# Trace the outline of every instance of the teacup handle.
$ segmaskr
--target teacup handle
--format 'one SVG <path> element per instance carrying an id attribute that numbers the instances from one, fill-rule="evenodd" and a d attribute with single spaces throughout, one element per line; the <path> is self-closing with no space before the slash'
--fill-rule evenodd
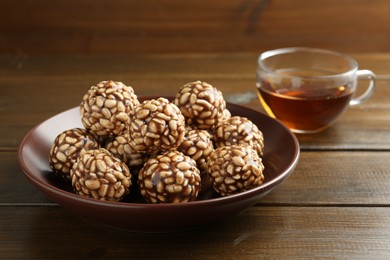
<path id="1" fill-rule="evenodd" d="M 373 94 L 376 83 L 376 76 L 372 71 L 368 70 L 358 70 L 357 73 L 358 80 L 363 78 L 371 80 L 370 81 L 370 82 L 367 89 L 363 94 L 358 97 L 352 99 L 349 103 L 352 106 L 358 105 L 365 101 L 367 99 Z"/>

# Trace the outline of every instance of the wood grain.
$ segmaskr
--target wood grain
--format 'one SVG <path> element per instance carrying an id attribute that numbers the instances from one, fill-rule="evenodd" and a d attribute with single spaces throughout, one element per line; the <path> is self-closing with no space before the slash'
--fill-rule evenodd
<path id="1" fill-rule="evenodd" d="M 222 90 L 226 99 L 230 102 L 242 104 L 257 110 L 261 110 L 256 94 L 255 86 L 256 54 L 236 54 L 190 55 L 179 54 L 171 55 L 75 55 L 64 56 L 34 55 L 4 55 L 0 57 L 0 87 L 2 94 L 0 101 L 0 149 L 7 150 L 15 150 L 23 136 L 35 125 L 52 116 L 65 110 L 79 105 L 82 95 L 88 90 L 90 86 L 102 80 L 112 79 L 122 81 L 132 86 L 138 95 L 169 95 L 174 96 L 179 87 L 187 82 L 200 79 L 211 83 Z M 350 108 L 332 128 L 318 134 L 298 136 L 302 149 L 307 150 L 324 150 L 341 149 L 346 150 L 367 149 L 386 150 L 390 149 L 390 114 L 388 110 L 390 106 L 388 81 L 379 81 L 375 93 L 370 100 L 361 106 Z M 360 63 L 362 68 L 371 69 L 379 74 L 384 74 L 390 70 L 389 64 L 390 54 L 354 55 Z M 362 81 L 361 85 L 362 89 L 366 83 Z"/>
<path id="2" fill-rule="evenodd" d="M 43 205 L 51 204 L 55 205 L 56 204 L 45 197 L 43 193 L 32 185 L 24 175 L 18 164 L 17 158 L 17 154 L 14 152 L 0 152 L 0 191 L 1 189 L 0 198 L 0 212 L 3 206 L 16 205 L 36 204 Z"/>
<path id="3" fill-rule="evenodd" d="M 236 217 L 216 225 L 182 233 L 162 234 L 147 234 L 118 231 L 98 226 L 57 207 L 26 207 L 22 210 L 18 207 L 3 207 L 0 216 L 0 255 L 5 258 L 21 258 L 25 259 L 40 258 L 91 258 L 95 257 L 110 258 L 155 259 L 243 259 L 276 258 L 280 259 L 303 258 L 386 258 L 390 253 L 390 208 L 340 207 L 253 207 Z"/>
<path id="4" fill-rule="evenodd" d="M 386 206 L 390 200 L 390 177 L 390 169 L 389 152 L 352 152 L 344 151 L 338 152 L 331 151 L 327 152 L 302 152 L 298 165 L 293 173 L 280 187 L 259 203 L 263 205 L 293 205 L 308 206 L 325 205 Z M 0 152 L 0 161 L 0 205 L 27 204 L 41 205 L 56 204 L 49 200 L 25 178 L 17 164 L 15 152 Z"/>
<path id="5" fill-rule="evenodd" d="M 260 202 L 269 205 L 277 204 L 309 206 L 319 205 L 323 205 L 374 206 L 387 206 L 390 199 L 390 180 L 388 177 L 390 173 L 390 169 L 389 152 L 334 151 L 320 152 L 302 152 L 299 163 L 291 176 L 277 189 Z"/>
<path id="6" fill-rule="evenodd" d="M 72 0 L 68 1 L 32 0 L 23 1 L 3 0 L 0 12 L 0 53 L 59 53 L 63 54 L 76 53 L 168 53 L 253 52 L 286 46 L 306 46 L 328 48 L 345 51 L 369 52 L 390 51 L 390 41 L 386 33 L 390 30 L 388 11 L 390 7 L 389 1 L 383 0 L 360 1 L 346 0 L 313 1 L 309 0 L 290 1 L 278 0 L 243 0 L 191 1 L 167 0 L 163 1 L 153 0 L 136 1 L 116 0 L 111 1 L 97 0 Z"/>
<path id="7" fill-rule="evenodd" d="M 172 259 L 257 259 L 265 258 L 288 259 L 338 258 L 388 259 L 390 255 L 390 178 L 390 101 L 390 39 L 388 35 L 390 28 L 390 0 L 357 0 L 223 0 L 209 1 L 149 0 L 137 1 L 115 0 L 28 0 L 22 1 L 2 0 L 0 11 L 0 254 L 0 259 L 93 258 Z M 159 234 L 129 233 L 99 226 L 77 216 L 48 199 L 25 178 L 17 163 L 17 149 L 22 138 L 30 129 L 44 120 L 65 110 L 79 105 L 82 96 L 92 84 L 109 79 L 121 81 L 134 87 L 137 95 L 174 95 L 179 87 L 188 81 L 201 80 L 210 82 L 222 91 L 226 100 L 262 111 L 256 95 L 256 62 L 258 54 L 265 50 L 289 46 L 309 46 L 342 51 L 356 58 L 361 69 L 370 69 L 380 76 L 373 96 L 361 106 L 349 108 L 336 124 L 321 133 L 309 135 L 297 135 L 301 146 L 301 158 L 293 174 L 270 195 L 247 210 L 219 224 L 181 233 Z"/>

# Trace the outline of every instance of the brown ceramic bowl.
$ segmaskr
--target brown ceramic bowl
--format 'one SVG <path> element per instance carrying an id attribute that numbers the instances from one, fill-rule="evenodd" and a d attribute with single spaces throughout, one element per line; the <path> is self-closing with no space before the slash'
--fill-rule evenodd
<path id="1" fill-rule="evenodd" d="M 286 179 L 296 166 L 299 156 L 299 145 L 297 139 L 284 125 L 262 113 L 237 105 L 228 103 L 228 108 L 232 114 L 246 117 L 253 121 L 263 133 L 265 142 L 265 149 L 263 160 L 265 167 L 265 181 L 262 186 L 235 195 L 224 197 L 219 196 L 209 188 L 204 189 L 197 201 L 179 204 L 147 204 L 142 201 L 135 190 L 124 202 L 109 202 L 86 198 L 73 193 L 71 185 L 58 179 L 51 173 L 48 160 L 50 146 L 58 134 L 65 130 L 76 127 L 82 127 L 78 107 L 65 111 L 43 122 L 28 132 L 20 144 L 18 154 L 19 163 L 27 178 L 39 189 L 51 199 L 66 208 L 80 215 L 100 224 L 126 230 L 146 232 L 171 232 L 196 228 L 228 218 L 258 202 Z"/>

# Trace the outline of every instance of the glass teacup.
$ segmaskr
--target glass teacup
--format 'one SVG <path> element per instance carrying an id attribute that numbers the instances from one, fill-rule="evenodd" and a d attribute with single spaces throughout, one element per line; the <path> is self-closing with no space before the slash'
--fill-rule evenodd
<path id="1" fill-rule="evenodd" d="M 286 48 L 268 51 L 261 54 L 258 59 L 257 81 L 258 96 L 263 107 L 269 115 L 281 121 L 295 133 L 313 133 L 321 131 L 331 125 L 349 105 L 359 105 L 371 96 L 375 87 L 375 74 L 369 70 L 358 70 L 358 63 L 352 58 L 344 54 L 326 50 L 310 48 L 297 47 L 293 48 Z M 356 98 L 357 80 L 364 77 L 370 80 L 365 92 Z"/>

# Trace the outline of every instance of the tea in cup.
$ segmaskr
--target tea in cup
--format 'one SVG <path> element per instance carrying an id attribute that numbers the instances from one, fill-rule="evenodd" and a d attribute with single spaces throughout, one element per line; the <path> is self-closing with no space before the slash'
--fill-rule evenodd
<path id="1" fill-rule="evenodd" d="M 358 63 L 352 58 L 344 54 L 326 50 L 310 48 L 297 47 L 279 49 L 268 51 L 261 54 L 258 59 L 257 77 L 258 77 L 257 87 L 259 99 L 266 113 L 282 122 L 294 132 L 299 133 L 313 133 L 321 131 L 331 125 L 343 112 L 349 106 L 359 105 L 371 96 L 375 87 L 375 74 L 369 70 L 358 70 Z M 358 79 L 369 78 L 369 84 L 364 93 L 355 98 Z"/>

